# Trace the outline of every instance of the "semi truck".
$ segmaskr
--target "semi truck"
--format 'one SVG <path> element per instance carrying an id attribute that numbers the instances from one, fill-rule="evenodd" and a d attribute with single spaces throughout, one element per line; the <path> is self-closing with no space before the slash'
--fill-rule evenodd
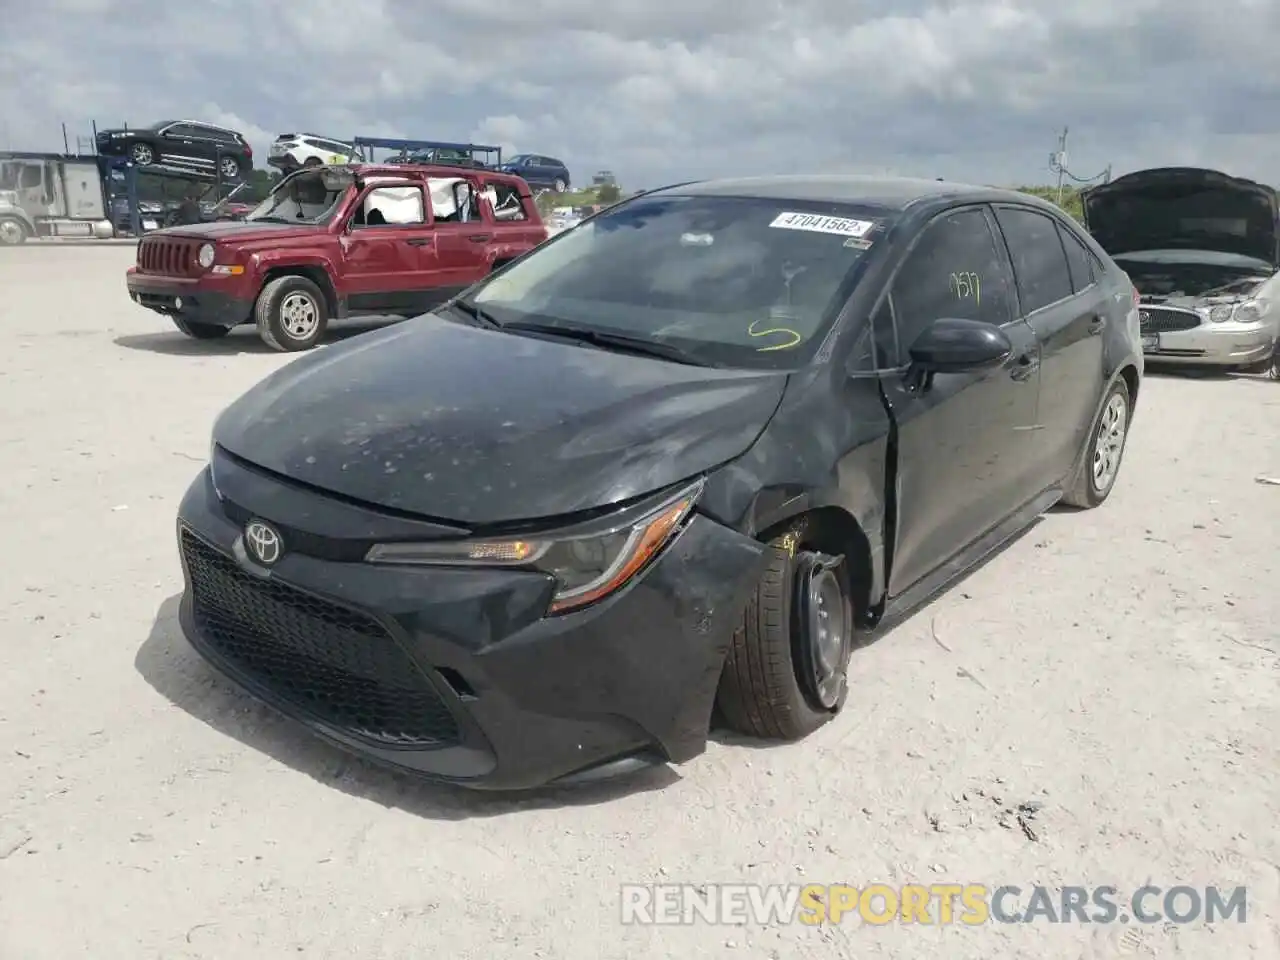
<path id="1" fill-rule="evenodd" d="M 0 152 L 0 245 L 16 245 L 34 237 L 57 237 L 106 239 L 114 236 L 100 158 L 54 154 Z"/>

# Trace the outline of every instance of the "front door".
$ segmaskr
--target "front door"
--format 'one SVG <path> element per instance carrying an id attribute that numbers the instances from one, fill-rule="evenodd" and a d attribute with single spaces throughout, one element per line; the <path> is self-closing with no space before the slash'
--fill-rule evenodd
<path id="1" fill-rule="evenodd" d="M 900 369 L 880 378 L 898 430 L 897 527 L 888 591 L 897 597 L 993 528 L 1035 495 L 1033 453 L 1039 386 L 1039 354 L 1033 330 L 1017 317 L 1012 278 L 988 212 L 981 206 L 944 212 L 927 226 L 894 279 L 890 297 L 901 365 L 908 363 L 910 343 L 932 322 L 945 316 L 973 319 L 1000 325 L 1013 344 L 1013 352 L 1003 366 L 977 373 L 935 375 L 930 384 L 918 389 Z"/>
<path id="2" fill-rule="evenodd" d="M 432 291 L 440 284 L 440 270 L 423 190 L 420 184 L 372 187 L 357 202 L 346 232 L 341 235 L 342 267 L 348 311 L 353 314 L 380 314 L 410 316 L 425 312 L 433 303 Z"/>
<path id="3" fill-rule="evenodd" d="M 1095 282 L 1091 255 L 1071 232 L 1046 214 L 1020 206 L 999 205 L 995 215 L 1010 252 L 1022 314 L 1036 334 L 1042 353 L 1041 417 L 1044 429 L 1039 433 L 1036 459 L 1043 465 L 1042 487 L 1060 483 L 1075 466 L 1093 422 L 1095 404 L 1102 391 L 1104 379 L 1103 335 L 1110 307 L 1101 285 Z"/>

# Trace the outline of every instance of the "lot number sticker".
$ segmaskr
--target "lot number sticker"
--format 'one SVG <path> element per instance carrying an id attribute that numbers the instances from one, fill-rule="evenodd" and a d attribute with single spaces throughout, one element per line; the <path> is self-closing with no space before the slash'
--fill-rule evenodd
<path id="1" fill-rule="evenodd" d="M 798 230 L 856 238 L 862 238 L 875 226 L 874 222 L 797 212 L 782 212 L 770 224 L 770 228 Z"/>

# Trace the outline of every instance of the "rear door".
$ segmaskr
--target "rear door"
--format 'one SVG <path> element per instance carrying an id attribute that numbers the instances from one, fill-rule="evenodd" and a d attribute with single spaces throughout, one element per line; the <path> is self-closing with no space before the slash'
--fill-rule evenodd
<path id="1" fill-rule="evenodd" d="M 211 146 L 197 135 L 196 129 L 192 125 L 185 123 L 174 123 L 160 131 L 159 137 L 162 162 L 176 161 L 180 165 L 205 170 L 212 170 Z"/>
<path id="2" fill-rule="evenodd" d="M 897 529 L 889 586 L 890 595 L 898 596 L 1003 521 L 1034 496 L 1033 438 L 1039 389 L 1038 354 L 1034 333 L 1017 315 L 1012 276 L 989 213 L 984 206 L 969 206 L 944 212 L 926 226 L 895 276 L 889 294 L 899 369 L 880 378 L 898 430 Z M 1015 347 L 1006 364 L 980 373 L 938 374 L 926 389 L 916 390 L 905 373 L 911 344 L 932 321 L 946 317 L 980 320 L 1000 326 Z"/>
<path id="3" fill-rule="evenodd" d="M 445 209 L 445 217 L 436 217 L 434 234 L 442 287 L 440 299 L 446 299 L 488 275 L 491 269 L 495 239 L 495 225 L 487 204 L 482 204 L 477 186 L 468 178 L 462 178 L 450 188 L 450 202 Z M 437 187 L 432 194 L 440 192 Z M 436 183 L 444 182 L 432 179 Z"/>
<path id="4" fill-rule="evenodd" d="M 440 284 L 440 270 L 429 212 L 421 183 L 372 186 L 364 192 L 350 215 L 347 228 L 340 238 L 343 286 L 348 309 L 352 313 L 376 313 L 409 316 L 424 312 L 437 302 L 433 293 Z"/>
<path id="5" fill-rule="evenodd" d="M 1094 408 L 1104 380 L 1102 336 L 1108 321 L 1108 302 L 1101 285 L 1095 279 L 1088 252 L 1067 227 L 1047 213 L 1015 205 L 998 205 L 995 212 L 1013 264 L 1021 315 L 1035 332 L 1041 351 L 1041 423 L 1037 459 L 1043 466 L 1042 482 L 1045 487 L 1060 482 L 1073 467 L 1092 424 Z"/>

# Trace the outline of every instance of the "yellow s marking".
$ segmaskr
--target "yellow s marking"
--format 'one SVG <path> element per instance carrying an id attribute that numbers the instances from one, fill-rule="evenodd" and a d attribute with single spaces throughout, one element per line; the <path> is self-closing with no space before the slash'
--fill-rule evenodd
<path id="1" fill-rule="evenodd" d="M 774 327 L 763 330 L 755 329 L 761 321 L 757 320 L 752 322 L 748 327 L 747 332 L 750 337 L 763 337 L 775 334 L 782 334 L 792 338 L 786 342 L 769 346 L 757 348 L 757 352 L 775 351 L 793 348 L 803 342 L 803 336 L 798 332 L 792 329 L 784 327 Z"/>

